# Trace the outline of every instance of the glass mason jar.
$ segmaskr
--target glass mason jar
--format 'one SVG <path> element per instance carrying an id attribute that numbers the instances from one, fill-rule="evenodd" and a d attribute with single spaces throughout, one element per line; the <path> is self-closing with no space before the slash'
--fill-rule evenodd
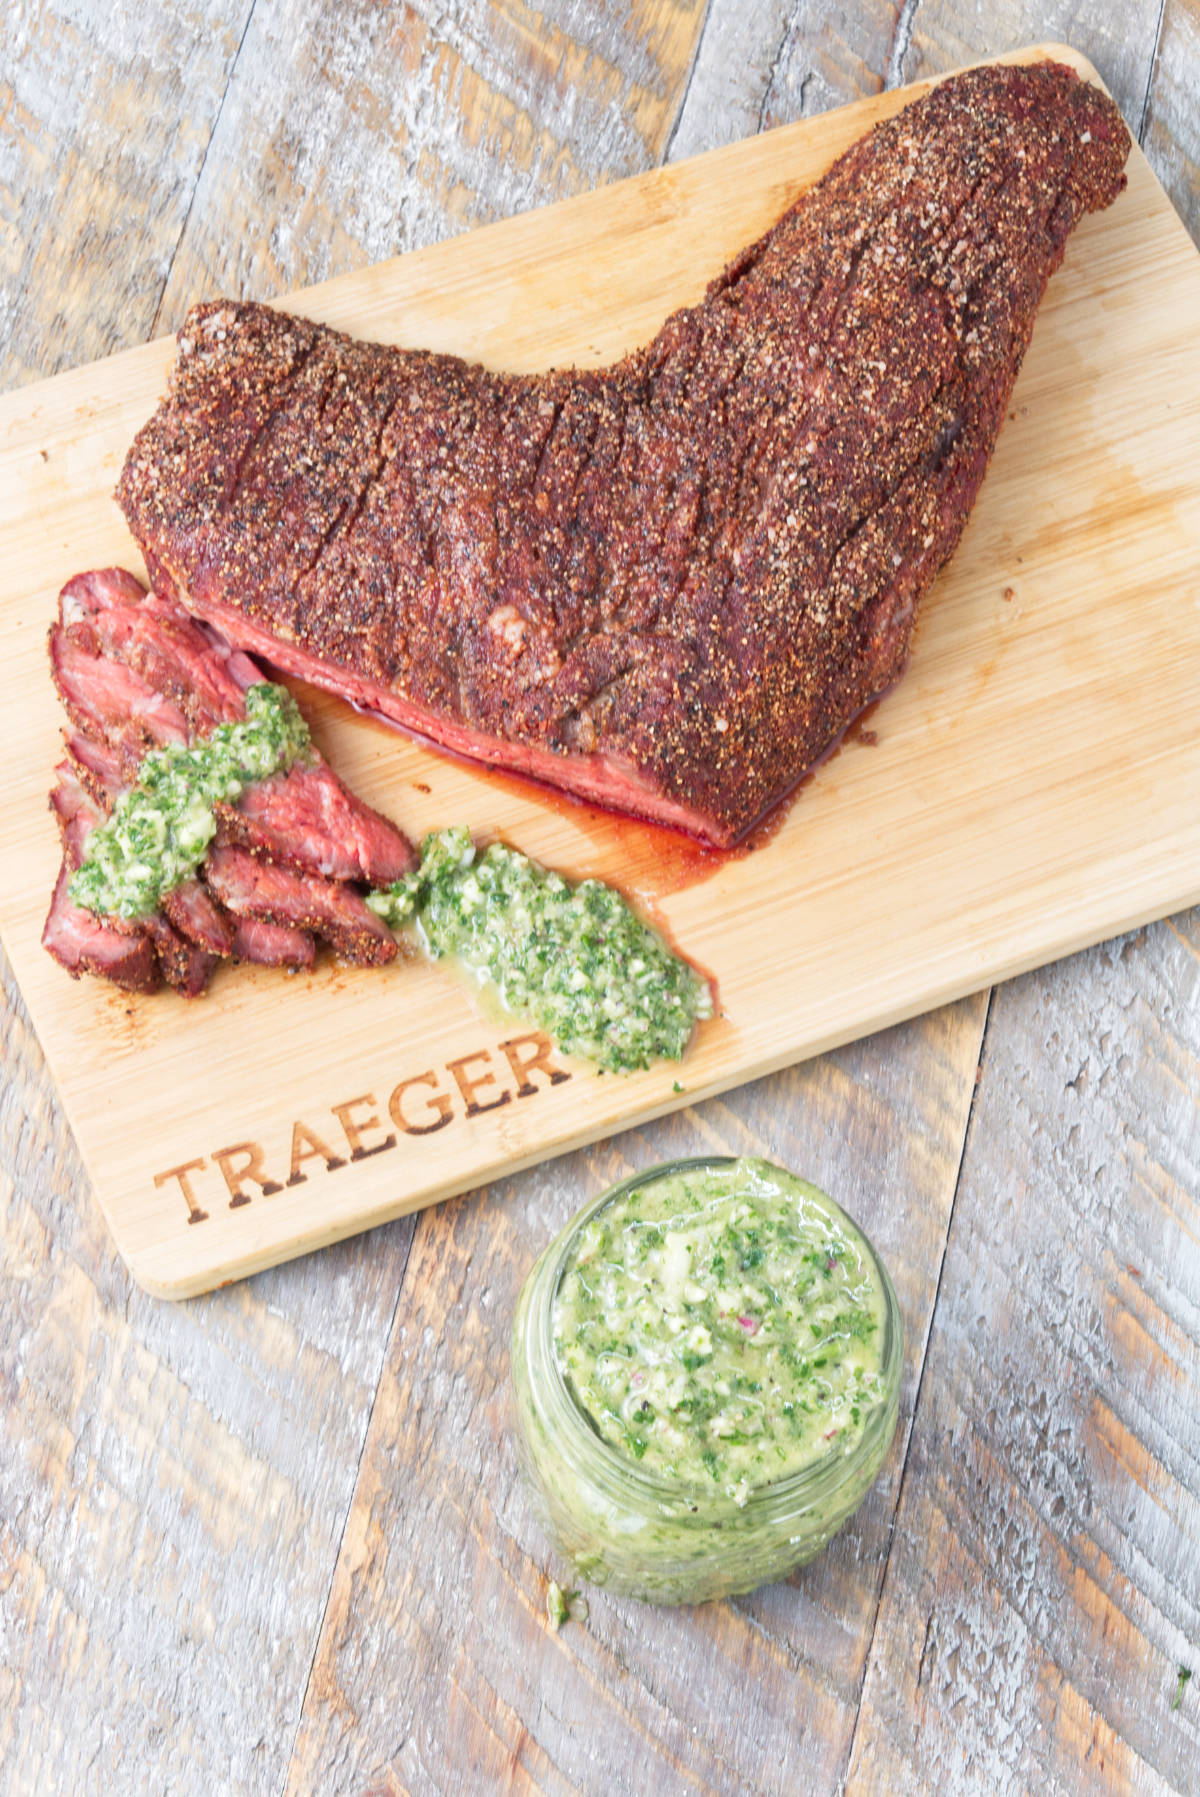
<path id="1" fill-rule="evenodd" d="M 586 1580 L 616 1592 L 663 1604 L 694 1603 L 745 1592 L 784 1576 L 816 1555 L 860 1504 L 885 1459 L 896 1428 L 903 1348 L 902 1322 L 894 1289 L 882 1262 L 864 1234 L 825 1193 L 766 1162 L 741 1163 L 782 1178 L 828 1212 L 835 1224 L 859 1246 L 878 1279 L 884 1303 L 879 1393 L 847 1447 L 837 1442 L 798 1471 L 751 1488 L 741 1503 L 725 1492 L 647 1470 L 601 1437 L 564 1376 L 555 1347 L 552 1318 L 560 1283 L 573 1261 L 582 1233 L 602 1209 L 669 1176 L 727 1172 L 740 1166 L 735 1157 L 704 1157 L 661 1164 L 608 1189 L 577 1214 L 539 1258 L 521 1290 L 514 1317 L 511 1364 L 519 1459 L 537 1518 L 554 1544 Z"/>

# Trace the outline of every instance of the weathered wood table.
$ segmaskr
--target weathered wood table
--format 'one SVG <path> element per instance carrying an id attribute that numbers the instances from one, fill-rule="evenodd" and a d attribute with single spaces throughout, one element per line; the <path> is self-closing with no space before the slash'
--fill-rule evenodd
<path id="1" fill-rule="evenodd" d="M 1178 916 L 829 1056 L 203 1299 L 172 1307 L 143 1295 L 115 1256 L 6 966 L 0 1146 L 0 1792 L 678 1792 L 1200 1790 L 1200 911 Z M 821 7 L 803 0 L 583 0 L 548 7 L 220 0 L 206 9 L 128 5 L 12 7 L 4 20 L 0 376 L 11 387 L 174 328 L 192 299 L 215 290 L 266 298 L 456 231 L 1022 42 L 1069 37 L 1099 69 L 1194 234 L 1200 231 L 1200 11 L 1195 0 L 1045 0 L 986 8 L 945 0 Z M 530 1516 L 514 1467 L 504 1381 L 511 1304 L 536 1249 L 584 1197 L 638 1163 L 708 1149 L 759 1151 L 797 1166 L 852 1204 L 895 1271 L 909 1339 L 900 1431 L 884 1473 L 858 1517 L 811 1568 L 750 1598 L 675 1613 L 592 1594 L 589 1617 L 552 1632 L 543 1605 L 555 1564 Z"/>

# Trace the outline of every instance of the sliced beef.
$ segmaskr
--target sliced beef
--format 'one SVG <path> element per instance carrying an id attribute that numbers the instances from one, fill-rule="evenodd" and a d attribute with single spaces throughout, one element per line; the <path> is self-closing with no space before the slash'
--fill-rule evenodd
<path id="1" fill-rule="evenodd" d="M 955 546 L 983 476 L 1046 282 L 1076 221 L 1120 192 L 1130 138 L 1113 103 L 1060 64 L 978 69 L 949 80 L 862 139 L 690 308 L 670 316 L 655 340 L 611 368 L 508 377 L 446 356 L 372 345 L 253 304 L 206 303 L 188 315 L 168 398 L 131 447 L 117 494 L 153 574 L 238 645 L 454 749 L 728 844 L 747 830 L 904 665 L 918 601 Z"/>
<path id="2" fill-rule="evenodd" d="M 232 915 L 312 932 L 326 940 L 344 959 L 361 964 L 383 964 L 396 958 L 396 940 L 351 886 L 296 873 L 235 847 L 213 847 L 205 862 L 205 882 Z"/>
<path id="3" fill-rule="evenodd" d="M 233 952 L 236 959 L 271 967 L 283 967 L 295 970 L 311 967 L 315 959 L 315 938 L 307 931 L 250 917 L 237 920 Z"/>
<path id="4" fill-rule="evenodd" d="M 95 802 L 80 780 L 72 763 L 67 759 L 55 769 L 56 783 L 50 795 L 50 804 L 57 822 L 66 862 L 71 872 L 81 864 L 84 845 L 91 830 L 103 819 L 103 808 Z"/>
<path id="5" fill-rule="evenodd" d="M 210 733 L 214 725 L 243 717 L 245 688 L 266 677 L 246 655 L 231 649 L 216 631 L 195 622 L 175 601 L 146 591 L 125 571 L 113 568 L 77 576 L 62 590 L 59 625 L 51 632 L 51 657 L 59 689 L 77 725 L 107 749 L 116 766 L 94 768 L 92 786 L 103 780 L 113 793 L 135 777 L 137 765 L 148 746 Z M 311 762 L 249 787 L 237 806 L 221 806 L 222 838 L 326 877 L 386 885 L 413 866 L 413 848 L 396 828 L 352 794 L 315 751 Z M 94 766 L 94 751 L 83 758 Z"/>
<path id="6" fill-rule="evenodd" d="M 237 806 L 218 806 L 222 841 L 243 846 L 300 869 L 313 869 L 328 878 L 361 881 L 374 887 L 389 884 L 413 867 L 412 846 L 387 820 L 354 797 L 324 762 L 312 767 L 294 766 L 284 773 L 250 786 Z"/>
<path id="7" fill-rule="evenodd" d="M 50 633 L 50 658 L 55 683 L 70 718 L 81 732 L 104 743 L 115 753 L 125 781 L 135 780 L 137 769 L 148 750 L 171 743 L 183 744 L 189 740 L 189 720 L 177 704 L 147 684 L 135 671 L 107 656 L 90 622 L 83 621 L 67 626 L 55 625 Z"/>
<path id="8" fill-rule="evenodd" d="M 159 968 L 154 946 L 145 934 L 130 936 L 115 931 L 91 913 L 73 905 L 67 892 L 71 869 L 64 858 L 54 890 L 42 937 L 43 946 L 75 979 L 85 972 L 102 977 L 133 992 L 153 992 L 159 984 Z"/>
<path id="9" fill-rule="evenodd" d="M 236 923 L 215 900 L 197 877 L 180 884 L 164 895 L 162 903 L 165 916 L 179 935 L 196 947 L 218 957 L 227 957 L 235 953 Z"/>
<path id="10" fill-rule="evenodd" d="M 69 625 L 83 619 L 97 617 L 105 611 L 124 606 L 138 607 L 145 599 L 145 588 L 132 573 L 118 566 L 82 572 L 74 577 L 62 588 L 59 597 L 59 611 L 61 623 Z"/>
<path id="11" fill-rule="evenodd" d="M 166 917 L 155 915 L 147 918 L 129 919 L 113 917 L 93 920 L 102 926 L 107 935 L 147 940 L 158 969 L 167 983 L 190 998 L 203 992 L 218 956 L 174 929 Z M 78 775 L 76 765 L 68 758 L 56 768 L 56 784 L 49 799 L 60 829 L 67 877 L 81 864 L 88 835 L 104 820 L 105 809 L 91 797 Z M 59 919 L 59 929 L 52 932 L 50 918 L 45 929 L 51 932 L 50 953 L 56 953 L 51 942 L 79 940 L 79 930 L 69 920 L 87 914 L 72 905 L 67 894 L 56 889 L 50 912 Z M 105 977 L 117 977 L 102 967 L 84 966 L 81 970 L 105 973 Z M 234 931 L 228 930 L 228 946 L 216 953 L 230 953 Z M 216 908 L 201 888 L 201 896 L 215 916 Z M 127 964 L 118 956 L 111 964 L 121 968 Z"/>
<path id="12" fill-rule="evenodd" d="M 105 741 L 77 730 L 66 737 L 67 755 L 77 775 L 96 804 L 105 812 L 109 812 L 128 783 L 120 756 Z"/>
<path id="13" fill-rule="evenodd" d="M 164 896 L 163 910 L 167 920 L 185 943 L 214 957 L 229 957 L 233 952 L 236 923 L 224 912 L 197 878 L 182 883 Z M 108 815 L 126 785 L 119 758 L 106 746 L 78 733 L 68 738 L 68 760 L 58 768 L 59 782 L 50 801 L 59 812 L 71 788 L 67 774 L 86 791 L 98 813 Z"/>
<path id="14" fill-rule="evenodd" d="M 239 719 L 244 713 L 244 689 L 228 670 L 229 649 L 220 655 L 213 649 L 213 635 L 174 607 L 163 608 L 122 570 L 108 570 L 75 578 L 64 590 L 59 601 L 63 629 L 93 643 L 114 662 L 125 666 L 155 692 L 174 703 L 185 718 L 190 734 L 208 734 L 217 723 Z M 79 588 L 87 582 L 86 603 L 81 603 Z"/>
<path id="15" fill-rule="evenodd" d="M 150 917 L 90 919 L 72 907 L 61 879 L 46 927 L 46 946 L 74 972 L 91 971 L 146 987 L 160 975 L 187 996 L 202 991 L 219 956 L 297 969 L 314 964 L 316 932 L 348 959 L 379 964 L 395 956 L 395 941 L 349 883 L 386 884 L 413 866 L 413 850 L 399 831 L 353 796 L 315 752 L 311 761 L 248 787 L 239 806 L 222 806 L 218 837 L 202 872 L 165 895 L 161 911 Z M 200 740 L 217 725 L 244 717 L 246 689 L 264 677 L 253 662 L 168 599 L 149 592 L 119 568 L 80 574 L 62 590 L 59 620 L 50 635 L 51 669 L 74 726 L 51 798 L 62 836 L 67 874 L 80 863 L 88 836 L 136 782 L 144 755 L 155 746 Z"/>
<path id="16" fill-rule="evenodd" d="M 197 997 L 203 992 L 220 957 L 187 940 L 175 930 L 165 916 L 157 914 L 141 921 L 143 930 L 153 943 L 162 974 L 166 982 L 186 997 Z"/>

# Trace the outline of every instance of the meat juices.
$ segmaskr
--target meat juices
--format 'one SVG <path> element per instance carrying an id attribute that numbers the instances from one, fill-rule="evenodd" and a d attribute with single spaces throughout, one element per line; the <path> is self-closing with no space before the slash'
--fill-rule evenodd
<path id="1" fill-rule="evenodd" d="M 652 343 L 608 369 L 507 377 L 444 355 L 374 346 L 253 304 L 207 303 L 188 315 L 168 398 L 133 443 L 117 494 L 157 584 L 244 648 L 453 749 L 727 846 L 742 836 L 904 666 L 918 601 L 956 545 L 996 440 L 1042 293 L 1080 216 L 1108 205 L 1122 189 L 1130 138 L 1112 101 L 1060 64 L 977 69 L 947 81 L 860 141 L 691 307 L 672 315 Z"/>

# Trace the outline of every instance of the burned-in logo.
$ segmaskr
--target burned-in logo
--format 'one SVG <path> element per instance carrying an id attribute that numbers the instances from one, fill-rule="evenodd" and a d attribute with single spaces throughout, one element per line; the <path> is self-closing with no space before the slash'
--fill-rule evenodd
<path id="1" fill-rule="evenodd" d="M 187 1207 L 188 1225 L 207 1221 L 217 1193 L 230 1210 L 306 1183 L 311 1171 L 336 1172 L 352 1164 L 396 1148 L 401 1139 L 428 1136 L 570 1080 L 571 1072 L 552 1061 L 553 1043 L 540 1031 L 513 1037 L 398 1080 L 382 1103 L 374 1092 L 366 1092 L 329 1105 L 327 1115 L 292 1119 L 288 1152 L 286 1125 L 276 1145 L 246 1139 L 214 1150 L 153 1175 L 156 1190 L 176 1186 Z"/>

